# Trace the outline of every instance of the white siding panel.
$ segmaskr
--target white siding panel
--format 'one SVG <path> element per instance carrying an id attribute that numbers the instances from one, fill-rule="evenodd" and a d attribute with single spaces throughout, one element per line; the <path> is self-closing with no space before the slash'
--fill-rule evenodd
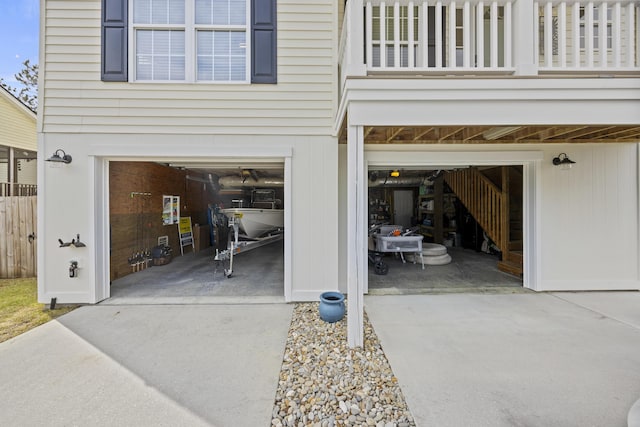
<path id="1" fill-rule="evenodd" d="M 0 145 L 33 151 L 37 151 L 36 128 L 36 114 L 28 113 L 27 110 L 20 107 L 11 96 L 4 92 L 0 94 Z"/>
<path id="2" fill-rule="evenodd" d="M 638 281 L 638 193 L 637 182 L 634 178 L 637 173 L 637 146 L 633 144 L 608 144 L 588 145 L 557 146 L 545 149 L 542 179 L 542 238 L 540 243 L 542 247 L 543 289 L 577 289 L 579 280 L 618 283 Z M 552 165 L 550 160 L 561 152 L 565 152 L 577 163 L 571 170 L 566 171 Z"/>
<path id="3" fill-rule="evenodd" d="M 100 0 L 79 0 L 74 1 L 47 1 L 45 8 L 45 77 L 42 101 L 44 105 L 43 132 L 170 133 L 212 133 L 251 134 L 283 132 L 287 134 L 326 135 L 331 133 L 336 93 L 334 15 L 337 11 L 334 2 L 318 1 L 278 1 L 278 85 L 225 84 L 105 83 L 100 81 Z"/>

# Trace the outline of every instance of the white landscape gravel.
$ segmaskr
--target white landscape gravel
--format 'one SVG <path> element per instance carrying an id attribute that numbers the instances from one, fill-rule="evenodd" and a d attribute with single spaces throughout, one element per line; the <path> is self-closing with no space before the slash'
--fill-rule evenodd
<path id="1" fill-rule="evenodd" d="M 298 303 L 294 310 L 284 355 L 272 416 L 272 426 L 308 426 L 319 427 L 352 426 L 400 427 L 416 426 L 401 390 L 365 312 L 364 347 L 352 349 L 347 347 L 346 326 L 346 315 L 340 322 L 328 323 L 321 320 L 318 313 L 318 303 Z"/>

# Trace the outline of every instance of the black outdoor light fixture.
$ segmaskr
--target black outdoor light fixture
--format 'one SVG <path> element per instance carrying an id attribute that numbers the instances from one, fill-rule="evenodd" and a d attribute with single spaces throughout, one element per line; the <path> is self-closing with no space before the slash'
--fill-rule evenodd
<path id="1" fill-rule="evenodd" d="M 57 149 L 54 153 L 50 158 L 46 159 L 46 161 L 57 163 L 63 163 L 67 164 L 71 163 L 72 159 L 71 155 L 65 153 L 65 151 L 61 149 Z"/>
<path id="2" fill-rule="evenodd" d="M 569 159 L 566 153 L 560 153 L 557 157 L 553 158 L 552 163 L 553 161 L 553 165 L 562 167 L 560 168 L 562 169 L 570 169 L 576 162 Z"/>

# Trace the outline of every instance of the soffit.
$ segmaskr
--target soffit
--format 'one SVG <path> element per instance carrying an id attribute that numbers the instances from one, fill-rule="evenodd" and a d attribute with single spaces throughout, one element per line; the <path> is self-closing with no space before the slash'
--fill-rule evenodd
<path id="1" fill-rule="evenodd" d="M 365 144 L 506 144 L 575 143 L 628 143 L 640 141 L 640 126 L 619 126 L 594 125 L 556 126 L 552 125 L 544 126 L 409 126 L 405 127 L 391 126 L 364 126 L 364 133 Z M 342 144 L 346 143 L 347 129 L 343 126 L 340 133 L 339 140 Z"/>

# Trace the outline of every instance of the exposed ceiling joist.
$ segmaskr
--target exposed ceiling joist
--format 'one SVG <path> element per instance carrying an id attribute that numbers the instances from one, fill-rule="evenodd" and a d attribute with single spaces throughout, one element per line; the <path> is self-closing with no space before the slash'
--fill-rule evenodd
<path id="1" fill-rule="evenodd" d="M 391 143 L 397 135 L 398 135 L 402 132 L 404 128 L 400 127 L 401 128 L 393 129 L 395 128 L 390 128 L 388 134 L 386 142 L 389 143 Z"/>
<path id="2" fill-rule="evenodd" d="M 571 126 L 569 127 L 552 127 L 541 130 L 538 134 L 541 141 L 544 141 L 550 139 L 554 139 L 564 135 L 584 129 L 587 126 Z"/>
<path id="3" fill-rule="evenodd" d="M 462 140 L 467 141 L 475 139 L 479 137 L 486 131 L 486 127 L 468 127 L 463 130 L 463 136 Z"/>
<path id="4" fill-rule="evenodd" d="M 463 128 L 465 127 L 457 127 L 455 128 L 445 128 L 444 132 L 442 133 L 441 134 L 437 142 L 441 142 L 454 135 L 455 135 L 465 129 Z"/>
<path id="5" fill-rule="evenodd" d="M 424 127 L 426 128 L 421 128 L 415 129 L 413 140 L 414 142 L 419 140 L 425 135 L 435 129 L 433 128 L 435 127 Z"/>
<path id="6" fill-rule="evenodd" d="M 413 125 L 408 127 L 365 126 L 364 133 L 366 144 L 506 144 L 510 143 L 525 144 L 556 143 L 582 143 L 631 142 L 640 140 L 640 124 L 622 126 L 614 125 L 610 126 L 594 125 L 571 125 L 497 126 L 426 126 L 422 127 Z M 340 136 L 340 142 L 346 142 L 346 134 Z"/>

